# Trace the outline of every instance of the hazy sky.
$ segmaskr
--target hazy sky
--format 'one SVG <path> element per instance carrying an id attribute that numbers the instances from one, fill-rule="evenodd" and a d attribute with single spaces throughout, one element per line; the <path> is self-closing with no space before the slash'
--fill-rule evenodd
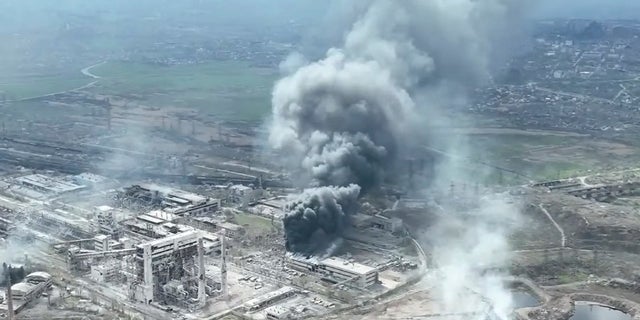
<path id="1" fill-rule="evenodd" d="M 173 0 L 63 0 L 54 1 L 42 0 L 25 1 L 21 0 L 0 0 L 0 25 L 6 29 L 8 23 L 22 26 L 41 25 L 59 17 L 63 13 L 71 13 L 81 15 L 93 15 L 123 14 L 136 17 L 155 16 L 167 18 L 179 18 L 187 13 L 197 11 L 211 18 L 209 22 L 227 25 L 238 25 L 271 24 L 284 20 L 310 21 L 325 15 L 328 7 L 327 3 L 334 2 L 353 5 L 366 2 L 362 0 L 181 0 L 177 1 Z M 535 17 L 540 18 L 558 17 L 575 18 L 640 18 L 640 0 L 525 0 L 536 4 Z"/>
<path id="2" fill-rule="evenodd" d="M 618 18 L 623 19 L 636 18 L 640 18 L 640 0 L 541 0 L 536 14 L 538 17 L 563 18 Z"/>

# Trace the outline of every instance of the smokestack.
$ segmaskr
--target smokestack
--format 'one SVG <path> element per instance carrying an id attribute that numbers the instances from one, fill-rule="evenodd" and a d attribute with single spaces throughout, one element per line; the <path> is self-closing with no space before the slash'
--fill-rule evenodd
<path id="1" fill-rule="evenodd" d="M 228 296 L 227 279 L 226 256 L 225 230 L 221 230 L 223 231 L 220 233 L 221 247 L 221 264 L 220 268 L 221 274 L 221 297 L 226 300 Z"/>
<path id="2" fill-rule="evenodd" d="M 205 271 L 204 256 L 203 239 L 199 236 L 198 243 L 197 251 L 198 257 L 198 300 L 201 308 L 206 305 L 206 300 L 205 277 L 206 273 Z"/>
<path id="3" fill-rule="evenodd" d="M 8 316 L 7 320 L 13 320 L 14 318 L 13 300 L 12 291 L 12 284 L 11 273 L 11 269 L 9 266 L 7 274 L 6 272 L 6 274 L 8 286 L 6 291 L 7 301 Z"/>

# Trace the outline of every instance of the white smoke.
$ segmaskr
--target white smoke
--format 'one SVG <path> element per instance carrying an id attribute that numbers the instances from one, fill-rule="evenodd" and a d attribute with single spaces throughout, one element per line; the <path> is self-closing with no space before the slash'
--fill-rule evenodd
<path id="1" fill-rule="evenodd" d="M 293 73 L 302 67 L 308 64 L 307 60 L 303 54 L 299 52 L 294 52 L 289 54 L 286 59 L 279 64 L 280 73 L 284 75 L 288 75 Z"/>
<path id="2" fill-rule="evenodd" d="M 443 303 L 442 308 L 448 312 L 459 310 L 461 301 L 465 301 L 465 307 L 475 311 L 488 311 L 490 308 L 498 319 L 508 319 L 512 309 L 511 295 L 504 283 L 503 270 L 509 265 L 510 249 L 507 236 L 519 222 L 519 207 L 515 204 L 508 203 L 508 195 L 499 194 L 479 199 L 471 199 L 478 202 L 478 206 L 469 212 L 461 213 L 455 212 L 455 208 L 445 208 L 445 215 L 426 233 L 427 241 L 433 245 L 432 258 L 437 267 L 438 281 L 434 288 Z M 482 316 L 478 320 L 486 320 Z"/>

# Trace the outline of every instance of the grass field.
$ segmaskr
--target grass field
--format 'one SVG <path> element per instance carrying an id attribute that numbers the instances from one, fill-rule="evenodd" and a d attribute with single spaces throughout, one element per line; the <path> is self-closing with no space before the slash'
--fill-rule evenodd
<path id="1" fill-rule="evenodd" d="M 251 67 L 248 63 L 229 61 L 220 62 L 216 61 L 203 64 L 167 66 L 122 62 L 110 62 L 93 68 L 91 72 L 101 77 L 99 84 L 91 90 L 97 93 L 125 96 L 134 96 L 143 104 L 164 107 L 162 106 L 192 108 L 230 120 L 240 120 L 255 121 L 263 119 L 270 110 L 270 97 L 272 86 L 279 76 L 275 70 Z"/>
<path id="2" fill-rule="evenodd" d="M 59 73 L 47 75 L 7 76 L 0 77 L 0 100 L 3 95 L 8 100 L 15 100 L 33 97 L 77 88 L 85 85 L 91 82 L 91 79 L 83 75 L 78 70 L 77 74 L 73 73 Z"/>
<path id="3" fill-rule="evenodd" d="M 589 174 L 589 170 L 594 171 L 602 169 L 624 166 L 637 163 L 639 153 L 636 147 L 615 142 L 596 139 L 592 137 L 568 135 L 564 136 L 560 133 L 553 135 L 538 135 L 510 133 L 511 134 L 485 134 L 471 135 L 466 138 L 469 145 L 473 146 L 470 163 L 485 163 L 518 172 L 528 178 L 497 170 L 491 170 L 485 166 L 472 166 L 477 168 L 476 172 L 468 172 L 474 176 L 483 178 L 485 184 L 520 184 L 525 182 L 529 179 L 537 181 L 572 177 Z"/>
<path id="4" fill-rule="evenodd" d="M 245 213 L 241 213 L 234 216 L 236 223 L 259 232 L 269 232 L 273 227 L 272 222 L 268 219 L 253 214 Z"/>

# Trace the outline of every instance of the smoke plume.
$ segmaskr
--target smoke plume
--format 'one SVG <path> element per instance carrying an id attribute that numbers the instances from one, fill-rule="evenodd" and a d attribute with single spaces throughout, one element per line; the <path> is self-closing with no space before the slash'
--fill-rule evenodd
<path id="1" fill-rule="evenodd" d="M 464 96 L 464 91 L 490 79 L 491 57 L 495 55 L 492 44 L 503 39 L 504 31 L 525 2 L 517 0 L 368 0 L 353 2 L 336 2 L 345 13 L 344 18 L 352 18 L 340 46 L 329 49 L 322 60 L 306 64 L 285 63 L 288 75 L 277 83 L 273 91 L 273 116 L 268 143 L 283 155 L 283 160 L 305 184 L 320 188 L 306 190 L 302 198 L 290 205 L 284 221 L 288 250 L 308 252 L 315 241 L 322 242 L 340 235 L 351 211 L 336 205 L 319 216 L 317 211 L 325 204 L 344 204 L 344 193 L 334 191 L 355 184 L 361 188 L 361 192 L 349 192 L 348 201 L 377 187 L 393 173 L 405 151 L 425 142 L 420 134 L 438 117 L 436 113 L 445 111 L 449 95 Z M 326 239 L 310 237 L 316 230 L 321 230 Z M 297 55 L 295 62 L 306 61 Z M 438 91 L 437 101 L 431 99 Z"/>
<path id="2" fill-rule="evenodd" d="M 447 311 L 459 310 L 461 301 L 465 301 L 465 308 L 474 312 L 485 311 L 492 314 L 494 318 L 502 320 L 509 319 L 512 311 L 512 298 L 509 290 L 505 287 L 503 270 L 509 266 L 510 250 L 507 234 L 519 223 L 519 208 L 515 203 L 510 203 L 508 194 L 497 194 L 476 199 L 470 198 L 478 206 L 465 214 L 457 213 L 455 209 L 445 207 L 446 214 L 426 233 L 427 240 L 433 249 L 431 255 L 438 268 L 436 272 L 438 281 L 434 284 L 433 289 L 442 302 L 442 308 Z M 477 320 L 487 320 L 486 316 L 478 315 Z"/>
<path id="3" fill-rule="evenodd" d="M 287 250 L 301 253 L 310 254 L 331 247 L 331 243 L 336 240 L 335 236 L 340 234 L 345 224 L 345 219 L 357 209 L 357 201 L 360 191 L 360 187 L 352 184 L 346 187 L 320 187 L 306 190 L 287 205 L 288 214 L 284 222 L 286 234 L 286 244 Z"/>

